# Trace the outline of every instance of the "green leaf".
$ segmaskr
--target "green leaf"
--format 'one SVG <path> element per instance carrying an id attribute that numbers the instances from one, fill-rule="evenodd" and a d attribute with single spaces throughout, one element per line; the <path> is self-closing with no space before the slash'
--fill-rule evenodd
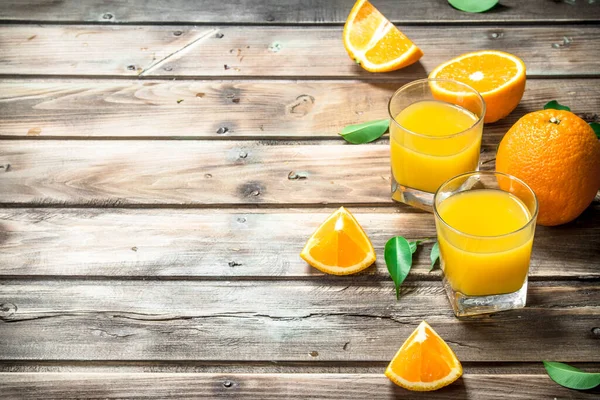
<path id="1" fill-rule="evenodd" d="M 448 2 L 455 8 L 462 11 L 473 13 L 478 13 L 487 11 L 494 7 L 498 2 L 498 0 L 448 0 Z"/>
<path id="2" fill-rule="evenodd" d="M 589 127 L 591 127 L 598 138 L 600 139 L 600 123 L 592 122 L 588 124 L 591 126 Z"/>
<path id="3" fill-rule="evenodd" d="M 397 299 L 399 299 L 399 289 L 409 272 L 412 265 L 412 253 L 410 244 L 406 239 L 400 236 L 389 239 L 385 246 L 384 255 L 388 271 L 395 285 Z"/>
<path id="4" fill-rule="evenodd" d="M 552 100 L 544 105 L 543 109 L 545 110 L 548 109 L 553 109 L 560 110 L 571 111 L 571 109 L 567 106 L 562 105 L 555 100 Z"/>
<path id="5" fill-rule="evenodd" d="M 433 246 L 431 250 L 430 257 L 431 263 L 430 272 L 433 270 L 435 265 L 439 258 L 439 245 L 437 241 Z"/>
<path id="6" fill-rule="evenodd" d="M 413 255 L 416 251 L 418 245 L 422 243 L 422 241 L 418 240 L 416 241 L 412 241 L 408 242 L 411 250 L 411 252 Z"/>
<path id="7" fill-rule="evenodd" d="M 543 361 L 544 366 L 551 379 L 560 385 L 571 389 L 584 390 L 591 389 L 599 385 L 600 385 L 600 373 L 593 373 L 585 372 L 564 363 Z"/>
<path id="8" fill-rule="evenodd" d="M 347 142 L 354 144 L 360 144 L 372 142 L 382 136 L 386 132 L 389 127 L 389 119 L 384 119 L 380 120 L 377 120 L 355 125 L 351 125 L 344 127 L 340 134 Z"/>

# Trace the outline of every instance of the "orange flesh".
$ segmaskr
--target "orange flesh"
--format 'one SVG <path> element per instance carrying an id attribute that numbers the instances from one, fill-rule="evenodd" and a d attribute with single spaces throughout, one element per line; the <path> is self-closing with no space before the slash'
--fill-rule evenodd
<path id="1" fill-rule="evenodd" d="M 410 40 L 397 29 L 394 28 L 389 31 L 377 44 L 366 52 L 365 57 L 373 63 L 378 64 L 382 64 L 390 60 L 401 57 L 413 44 Z"/>
<path id="2" fill-rule="evenodd" d="M 385 17 L 367 1 L 360 9 L 353 22 L 353 28 L 350 34 L 350 41 L 356 50 L 364 50 L 371 40 L 372 35 L 377 29 Z"/>
<path id="3" fill-rule="evenodd" d="M 439 380 L 447 376 L 451 372 L 451 368 L 455 363 L 452 356 L 448 353 L 444 344 L 435 336 L 431 332 L 430 328 L 425 328 L 427 337 L 422 343 L 414 340 L 417 335 L 413 334 L 412 341 L 403 351 L 401 357 L 396 358 L 393 362 L 392 367 L 395 373 L 408 381 L 415 382 L 431 382 Z"/>
<path id="4" fill-rule="evenodd" d="M 450 64 L 437 73 L 436 78 L 454 79 L 468 84 L 480 93 L 493 90 L 504 84 L 513 78 L 517 73 L 518 69 L 513 61 L 504 57 L 492 54 L 485 54 L 465 58 L 465 59 Z M 482 71 L 486 71 L 484 76 Z"/>
<path id="5" fill-rule="evenodd" d="M 352 266 L 364 260 L 369 249 L 365 249 L 366 244 L 362 238 L 362 234 L 353 222 L 346 215 L 342 214 L 330 221 L 324 226 L 324 230 L 328 232 L 325 236 L 316 237 L 320 241 L 310 249 L 310 255 L 324 264 L 342 267 Z"/>

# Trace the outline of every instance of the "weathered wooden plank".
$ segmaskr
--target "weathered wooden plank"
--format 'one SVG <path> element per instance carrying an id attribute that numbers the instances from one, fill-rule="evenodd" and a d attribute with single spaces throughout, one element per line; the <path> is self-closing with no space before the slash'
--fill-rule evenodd
<path id="1" fill-rule="evenodd" d="M 307 239 L 332 210 L 212 210 L 116 209 L 0 209 L 0 276 L 62 276 L 196 278 L 223 279 L 227 278 L 262 277 L 285 279 L 324 276 L 321 272 L 308 266 L 298 255 Z M 573 224 L 555 228 L 537 227 L 530 274 L 531 280 L 554 279 L 600 279 L 600 206 L 596 204 Z M 429 272 L 431 243 L 436 234 L 432 214 L 406 212 L 411 210 L 406 208 L 386 208 L 377 210 L 350 208 L 373 242 L 379 261 L 355 279 L 389 279 L 383 256 L 383 248 L 390 237 L 401 235 L 410 239 L 432 238 L 415 254 L 409 280 L 440 280 L 440 271 Z"/>
<path id="2" fill-rule="evenodd" d="M 597 362 L 598 336 L 594 332 L 600 322 L 600 285 L 531 283 L 528 292 L 528 306 L 521 310 L 464 320 L 455 319 L 440 282 L 412 282 L 404 285 L 400 300 L 396 301 L 392 281 L 353 284 L 354 277 L 340 277 L 333 283 L 300 281 L 279 282 L 107 281 L 0 281 L 2 340 L 0 344 L 0 360 L 170 360 L 237 361 L 386 361 L 391 359 L 403 341 L 423 318 L 452 346 L 461 361 L 536 361 L 554 359 L 569 362 Z"/>
<path id="3" fill-rule="evenodd" d="M 140 1 L 131 1 L 119 0 L 106 3 L 88 0 L 44 1 L 30 1 L 6 0 L 0 3 L 0 20 L 12 21 L 93 22 L 117 23 L 156 22 L 166 23 L 173 22 L 200 23 L 256 23 L 260 24 L 281 23 L 344 23 L 355 0 L 342 0 L 299 2 L 291 0 L 254 0 L 198 3 L 184 0 L 172 0 L 167 4 L 161 0 Z M 590 1 L 557 1 L 531 0 L 527 1 L 503 0 L 499 6 L 485 13 L 473 14 L 461 12 L 448 5 L 445 1 L 427 0 L 415 1 L 373 0 L 373 4 L 391 20 L 403 23 L 472 22 L 565 22 L 600 21 L 600 10 L 597 3 Z"/>
<path id="4" fill-rule="evenodd" d="M 385 140 L 373 145 L 328 144 L 289 144 L 285 142 L 237 141 L 108 141 L 104 140 L 78 141 L 0 140 L 0 166 L 4 167 L 0 175 L 0 203 L 9 204 L 114 206 L 150 204 L 200 206 L 292 204 L 304 205 L 325 204 L 364 204 L 379 203 L 391 205 L 390 188 L 389 146 Z M 481 158 L 484 167 L 491 168 L 495 150 L 494 146 L 483 150 Z M 306 179 L 293 179 L 293 172 L 302 172 Z"/>
<path id="5" fill-rule="evenodd" d="M 199 138 L 212 137 L 241 139 L 264 138 L 333 138 L 346 125 L 387 117 L 387 101 L 402 83 L 383 83 L 375 85 L 358 81 L 242 81 L 238 82 L 208 81 L 176 81 L 70 80 L 38 80 L 9 79 L 0 81 L 0 136 L 81 137 L 174 137 Z M 589 122 L 599 122 L 600 92 L 597 81 L 592 79 L 529 80 L 522 103 L 508 118 L 485 127 L 483 144 L 495 145 L 514 122 L 525 113 L 540 109 L 548 100 L 555 99 L 562 104 L 567 104 Z M 229 128 L 226 134 L 216 133 L 221 126 Z"/>
<path id="6" fill-rule="evenodd" d="M 185 30 L 185 34 L 175 35 L 175 29 L 171 27 L 66 26 L 12 25 L 0 26 L 0 45 L 3 54 L 0 60 L 0 74 L 15 74 L 20 75 L 39 74 L 62 75 L 111 75 L 136 76 L 147 68 L 183 48 L 190 43 L 214 32 L 214 27 L 201 27 Z"/>
<path id="7" fill-rule="evenodd" d="M 393 384 L 382 374 L 238 374 L 138 373 L 69 373 L 5 373 L 0 375 L 0 387 L 4 396 L 25 397 L 29 399 L 136 398 L 181 399 L 187 398 L 232 399 L 307 399 L 306 388 L 310 388 L 310 398 L 327 399 L 395 399 L 409 396 L 416 399 L 453 399 L 463 398 L 488 400 L 493 398 L 512 399 L 535 398 L 588 399 L 597 398 L 599 391 L 573 391 L 557 385 L 544 375 L 513 375 L 467 374 L 451 385 L 435 392 L 409 392 Z"/>
<path id="8" fill-rule="evenodd" d="M 358 77 L 371 80 L 406 80 L 425 77 L 434 67 L 454 56 L 470 51 L 493 48 L 510 52 L 522 57 L 527 66 L 528 76 L 599 76 L 596 56 L 600 50 L 600 27 L 593 25 L 572 26 L 464 27 L 445 27 L 443 31 L 424 27 L 412 26 L 404 28 L 405 33 L 424 50 L 425 55 L 420 62 L 400 71 L 384 74 L 367 73 L 349 58 L 342 44 L 340 27 L 254 27 L 226 26 L 222 27 L 158 26 L 76 26 L 5 25 L 0 28 L 3 53 L 0 59 L 0 74 L 19 75 L 151 76 L 172 77 L 299 77 Z"/>

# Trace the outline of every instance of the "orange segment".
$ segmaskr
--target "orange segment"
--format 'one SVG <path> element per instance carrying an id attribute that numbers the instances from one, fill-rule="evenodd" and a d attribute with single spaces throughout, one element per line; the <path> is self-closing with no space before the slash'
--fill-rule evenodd
<path id="1" fill-rule="evenodd" d="M 353 215 L 342 207 L 327 218 L 309 239 L 300 255 L 310 265 L 324 272 L 337 275 L 344 275 L 356 273 L 368 267 L 377 259 L 371 242 Z"/>
<path id="2" fill-rule="evenodd" d="M 384 72 L 396 70 L 407 66 L 419 60 L 423 55 L 422 51 L 388 20 L 367 0 L 358 0 L 351 11 L 345 25 L 343 35 L 344 45 L 349 55 L 365 69 L 372 72 Z"/>
<path id="3" fill-rule="evenodd" d="M 346 31 L 346 27 L 350 24 L 350 19 L 347 20 L 345 28 L 344 35 L 348 34 L 350 42 L 357 51 L 365 51 L 372 38 L 372 33 L 377 31 L 383 20 L 387 20 L 383 16 L 372 4 L 367 1 L 357 1 L 352 10 L 350 16 L 355 12 L 356 13 L 352 22 L 353 28 Z"/>
<path id="4" fill-rule="evenodd" d="M 462 375 L 462 366 L 453 351 L 446 343 L 424 320 L 408 338 L 396 354 L 386 369 L 385 374 L 391 381 L 400 386 L 413 391 L 427 391 L 436 390 L 452 383 Z"/>
<path id="5" fill-rule="evenodd" d="M 494 122 L 506 116 L 515 109 L 521 99 L 524 92 L 526 79 L 526 69 L 522 60 L 511 54 L 494 50 L 485 50 L 464 54 L 438 66 L 430 73 L 429 78 L 448 79 L 456 80 L 467 84 L 479 92 L 486 102 L 486 113 L 484 123 Z M 440 90 L 448 95 L 447 90 Z"/>

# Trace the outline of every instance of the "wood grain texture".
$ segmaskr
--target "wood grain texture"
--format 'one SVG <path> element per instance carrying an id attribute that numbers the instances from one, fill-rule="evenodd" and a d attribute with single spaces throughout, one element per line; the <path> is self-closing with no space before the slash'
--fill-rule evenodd
<path id="1" fill-rule="evenodd" d="M 174 35 L 178 28 L 166 27 L 73 26 L 3 25 L 0 29 L 0 46 L 2 53 L 0 60 L 0 74 L 30 75 L 35 74 L 64 75 L 112 75 L 136 77 L 146 69 L 186 47 L 189 43 L 202 40 L 205 35 L 214 33 L 214 27 L 200 27 L 186 30 L 180 35 Z"/>
<path id="2" fill-rule="evenodd" d="M 0 3 L 0 19 L 11 21 L 93 22 L 116 23 L 156 22 L 161 23 L 177 22 L 198 23 L 255 23 L 259 24 L 282 23 L 331 23 L 344 24 L 355 0 L 309 1 L 299 2 L 292 0 L 243 0 L 200 3 L 187 0 L 172 0 L 167 4 L 161 0 L 137 1 L 118 0 L 107 3 L 85 0 L 81 1 L 73 0 L 58 1 L 44 0 L 28 1 L 8 0 Z M 459 11 L 448 5 L 446 1 L 434 0 L 413 1 L 375 0 L 371 2 L 390 20 L 402 23 L 470 22 L 545 22 L 550 23 L 565 22 L 600 21 L 600 8 L 597 3 L 585 1 L 578 2 L 533 0 L 524 1 L 512 0 L 503 0 L 500 5 L 485 13 L 472 14 Z"/>
<path id="3" fill-rule="evenodd" d="M 25 396 L 29 399 L 129 398 L 184 399 L 200 398 L 219 399 L 307 399 L 358 399 L 388 400 L 407 397 L 418 399 L 431 399 L 432 393 L 409 392 L 393 384 L 382 374 L 191 374 L 131 373 L 127 374 L 107 373 L 60 374 L 56 373 L 0 373 L 0 388 L 6 398 Z M 575 391 L 564 388 L 554 383 L 546 375 L 512 375 L 466 374 L 455 383 L 435 392 L 435 398 L 452 400 L 465 398 L 486 400 L 495 399 L 551 398 L 570 399 L 588 399 L 597 398 L 599 391 Z"/>
<path id="4" fill-rule="evenodd" d="M 65 209 L 0 209 L 0 276 L 21 277 L 63 276 L 80 277 L 138 277 L 208 279 L 246 278 L 291 279 L 324 277 L 323 273 L 309 266 L 298 256 L 307 239 L 332 210 L 174 210 L 152 209 L 147 210 Z M 537 227 L 530 273 L 530 280 L 557 279 L 599 279 L 600 239 L 600 206 L 596 204 L 573 223 L 562 227 Z M 350 208 L 373 242 L 378 259 L 375 265 L 353 278 L 362 281 L 374 279 L 388 281 L 389 277 L 383 256 L 383 248 L 388 238 L 399 235 L 412 239 L 428 239 L 416 253 L 408 280 L 439 280 L 442 273 L 438 270 L 430 273 L 429 252 L 436 235 L 433 216 L 426 213 L 410 213 L 396 207 L 379 209 Z"/>
<path id="5" fill-rule="evenodd" d="M 387 101 L 402 83 L 368 83 L 357 81 L 174 81 L 140 81 L 106 80 L 9 79 L 0 81 L 0 137 L 19 137 L 32 136 L 62 138 L 140 138 L 144 137 L 246 139 L 273 138 L 315 139 L 336 137 L 345 125 L 377 119 L 387 118 Z M 496 145 L 508 129 L 524 114 L 541 108 L 549 100 L 556 99 L 562 104 L 567 104 L 577 113 L 589 122 L 600 122 L 600 90 L 597 80 L 591 79 L 528 80 L 524 96 L 519 106 L 510 116 L 499 122 L 485 127 L 483 145 Z M 216 133 L 222 127 L 229 128 L 226 134 Z"/>
<path id="6" fill-rule="evenodd" d="M 426 53 L 419 63 L 392 73 L 376 74 L 365 71 L 349 58 L 342 44 L 342 27 L 298 27 L 228 26 L 218 27 L 160 26 L 77 26 L 3 25 L 0 29 L 0 42 L 3 52 L 0 62 L 0 74 L 17 75 L 62 75 L 152 77 L 177 78 L 192 77 L 233 78 L 250 76 L 276 78 L 280 77 L 297 78 L 361 78 L 366 80 L 403 81 L 424 77 L 440 63 L 465 52 L 486 49 L 504 50 L 523 58 L 529 77 L 600 76 L 595 55 L 600 51 L 600 28 L 596 25 L 540 27 L 534 26 L 445 27 L 441 38 L 440 31 L 425 27 L 411 26 L 402 29 Z"/>
<path id="7" fill-rule="evenodd" d="M 230 205 L 267 205 L 370 204 L 375 203 L 391 205 L 390 186 L 389 146 L 385 140 L 369 145 L 331 144 L 289 144 L 285 142 L 261 141 L 145 141 L 141 140 L 121 141 L 74 141 L 0 140 L 0 166 L 5 166 L 0 174 L 0 202 L 5 205 L 24 204 L 73 206 L 78 205 L 95 206 L 156 205 L 215 206 Z M 493 168 L 494 147 L 483 149 L 481 160 L 485 168 Z M 289 179 L 291 174 L 301 172 L 307 179 Z"/>
<path id="8" fill-rule="evenodd" d="M 439 282 L 411 282 L 403 285 L 400 301 L 396 301 L 392 281 L 356 284 L 353 277 L 340 277 L 332 282 L 291 281 L 287 282 L 99 281 L 0 281 L 1 324 L 3 340 L 0 344 L 0 360 L 114 360 L 293 361 L 389 361 L 402 343 L 422 320 L 427 320 L 450 345 L 461 361 L 535 361 L 555 359 L 567 362 L 597 362 L 598 335 L 592 332 L 600 325 L 600 286 L 596 284 L 578 284 L 530 283 L 527 308 L 463 320 L 457 319 L 451 311 L 443 288 Z"/>

